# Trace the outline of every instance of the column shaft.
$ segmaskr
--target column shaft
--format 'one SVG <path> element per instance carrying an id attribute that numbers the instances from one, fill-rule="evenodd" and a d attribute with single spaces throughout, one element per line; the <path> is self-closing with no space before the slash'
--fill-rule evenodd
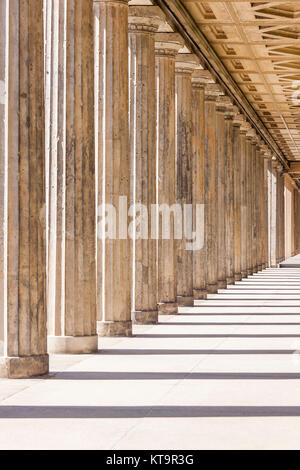
<path id="1" fill-rule="evenodd" d="M 151 225 L 151 209 L 156 200 L 156 170 L 155 147 L 156 135 L 155 102 L 155 33 L 161 19 L 153 13 L 147 17 L 150 8 L 132 7 L 129 10 L 129 100 L 130 130 L 131 206 L 133 221 L 133 304 L 133 318 L 136 323 L 146 324 L 157 323 L 158 318 L 157 299 L 156 264 L 157 260 L 156 247 L 156 240 L 152 237 L 149 229 Z"/>
<path id="2" fill-rule="evenodd" d="M 225 288 L 227 284 L 226 279 L 226 242 L 225 219 L 226 216 L 225 211 L 225 148 L 225 107 L 217 104 L 217 111 L 216 120 L 217 132 L 216 136 L 217 140 L 217 144 L 216 148 L 217 154 L 217 213 L 218 255 L 218 289 Z"/>
<path id="3" fill-rule="evenodd" d="M 252 264 L 253 273 L 256 273 L 258 271 L 257 260 L 257 233 L 258 205 L 257 200 L 258 202 L 258 192 L 257 173 L 257 169 L 256 146 L 256 141 L 252 141 L 252 170 L 253 174 L 252 183 L 253 183 L 252 188 L 252 195 L 253 213 L 252 236 L 252 260 L 253 266 Z"/>
<path id="4" fill-rule="evenodd" d="M 234 178 L 233 182 L 234 186 L 234 277 L 235 281 L 241 280 L 241 149 L 240 128 L 240 124 L 234 122 L 233 129 L 233 158 Z"/>
<path id="5" fill-rule="evenodd" d="M 45 228 L 44 119 L 43 10 L 43 0 L 22 0 L 18 1 L 4 0 L 0 6 L 0 44 L 1 48 L 0 69 L 1 88 L 0 111 L 1 118 L 0 127 L 0 178 L 1 182 L 0 211 L 1 240 L 0 247 L 1 308 L 0 319 L 0 376 L 18 378 L 44 374 L 48 372 L 48 362 L 46 334 L 45 276 L 46 272 Z"/>
<path id="6" fill-rule="evenodd" d="M 201 210 L 200 231 L 199 235 L 197 224 L 199 215 L 196 212 L 196 218 L 193 225 L 195 230 L 197 230 L 197 235 L 200 239 L 200 244 L 199 249 L 193 251 L 193 289 L 194 299 L 202 299 L 206 297 L 206 253 L 205 240 L 206 236 L 205 217 L 205 131 L 205 118 L 204 120 L 205 110 L 204 97 L 205 93 L 203 84 L 199 83 L 195 80 L 192 84 L 193 88 L 192 95 L 193 129 L 193 168 L 192 172 L 193 184 L 193 196 L 194 216 L 195 214 L 196 204 L 203 208 L 203 213 Z"/>
<path id="7" fill-rule="evenodd" d="M 277 267 L 277 183 L 278 185 L 277 176 L 277 161 L 272 160 L 271 164 L 270 193 L 271 198 L 270 205 L 270 257 L 271 267 Z"/>
<path id="8" fill-rule="evenodd" d="M 47 0 L 47 13 L 51 26 L 48 32 L 47 42 L 51 55 L 51 62 L 47 71 L 49 88 L 47 92 L 49 111 L 45 128 L 49 130 L 49 149 L 47 149 L 47 160 L 49 172 L 49 195 L 48 284 L 48 297 L 49 353 L 85 353 L 97 350 L 98 346 L 96 331 L 96 278 L 95 255 L 95 169 L 94 134 L 93 11 L 93 0 L 59 1 Z"/>
<path id="9" fill-rule="evenodd" d="M 177 108 L 176 125 L 176 163 L 177 167 L 176 190 L 176 202 L 181 208 L 183 216 L 183 229 L 182 238 L 178 241 L 177 256 L 177 300 L 179 305 L 186 306 L 193 305 L 193 251 L 188 247 L 188 243 L 191 243 L 191 237 L 186 231 L 186 227 L 190 228 L 190 235 L 192 231 L 192 212 L 188 210 L 188 205 L 192 209 L 192 107 L 192 83 L 191 78 L 194 67 L 176 60 L 175 69 L 175 79 Z"/>
<path id="10" fill-rule="evenodd" d="M 247 274 L 252 276 L 253 272 L 252 251 L 252 236 L 253 214 L 253 206 L 252 202 L 253 194 L 253 182 L 252 159 L 252 148 L 251 137 L 247 136 L 246 143 L 246 165 L 247 179 L 246 183 L 247 191 Z"/>
<path id="11" fill-rule="evenodd" d="M 207 234 L 206 238 L 207 260 L 207 292 L 212 293 L 217 292 L 218 286 L 218 254 L 217 221 L 217 190 L 216 167 L 217 150 L 216 149 L 216 102 L 217 96 L 209 94 L 205 95 L 205 138 L 206 178 L 206 203 L 205 207 Z"/>
<path id="12" fill-rule="evenodd" d="M 155 46 L 156 50 L 156 114 L 157 118 L 156 129 L 157 140 L 156 144 L 157 152 L 156 158 L 157 170 L 157 203 L 160 209 L 159 216 L 158 261 L 158 308 L 159 314 L 172 314 L 177 313 L 178 309 L 177 302 L 177 265 L 176 252 L 177 240 L 175 240 L 174 223 L 169 219 L 170 226 L 168 236 L 164 237 L 162 235 L 168 214 L 165 209 L 175 208 L 176 198 L 176 186 L 175 137 L 175 56 L 179 49 L 181 44 L 179 38 L 174 38 L 173 42 L 169 40 L 170 35 L 158 35 Z"/>
<path id="13" fill-rule="evenodd" d="M 225 216 L 226 254 L 226 272 L 227 284 L 234 284 L 234 205 L 233 182 L 233 157 L 232 152 L 233 130 L 233 118 L 232 114 L 225 114 L 225 156 L 226 160 L 225 162 L 226 166 L 225 181 Z"/>
<path id="14" fill-rule="evenodd" d="M 248 242 L 247 235 L 248 212 L 247 201 L 247 158 L 246 151 L 247 153 L 246 144 L 247 146 L 246 137 L 246 131 L 242 130 L 240 133 L 240 138 L 241 172 L 241 277 L 244 278 L 248 276 L 247 265 Z"/>
<path id="15" fill-rule="evenodd" d="M 130 336 L 132 331 L 131 312 L 131 242 L 128 236 L 127 218 L 130 195 L 129 131 L 128 126 L 128 98 L 129 94 L 128 73 L 128 0 L 94 0 L 95 27 L 96 115 L 96 159 L 97 165 L 98 187 L 97 262 L 97 285 L 98 335 L 103 336 Z M 109 233 L 105 232 L 109 221 Z"/>

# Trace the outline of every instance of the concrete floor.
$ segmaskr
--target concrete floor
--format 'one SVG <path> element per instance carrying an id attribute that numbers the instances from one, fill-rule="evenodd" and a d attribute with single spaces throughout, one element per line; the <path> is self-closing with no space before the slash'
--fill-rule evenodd
<path id="1" fill-rule="evenodd" d="M 134 338 L 101 339 L 99 354 L 86 356 L 57 356 L 51 358 L 51 375 L 46 378 L 12 381 L 0 380 L 0 449 L 300 449 L 300 268 L 285 269 L 269 269 L 235 285 L 206 301 L 199 301 L 194 308 L 182 308 L 177 316 L 161 317 L 159 326 L 134 327 Z"/>

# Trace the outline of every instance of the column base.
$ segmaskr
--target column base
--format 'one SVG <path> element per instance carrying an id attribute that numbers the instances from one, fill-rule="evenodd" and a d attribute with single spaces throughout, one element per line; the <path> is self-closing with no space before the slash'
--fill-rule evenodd
<path id="1" fill-rule="evenodd" d="M 136 324 L 157 324 L 158 322 L 158 313 L 157 309 L 152 311 L 137 311 L 133 312 L 133 323 Z"/>
<path id="2" fill-rule="evenodd" d="M 202 289 L 193 289 L 194 300 L 202 300 L 207 298 L 207 291 Z"/>
<path id="3" fill-rule="evenodd" d="M 241 281 L 242 279 L 242 274 L 240 273 L 235 273 L 234 276 L 234 280 L 237 281 Z"/>
<path id="4" fill-rule="evenodd" d="M 212 284 L 207 284 L 207 293 L 211 294 L 216 293 L 217 293 L 218 289 L 218 284 L 216 283 Z"/>
<path id="5" fill-rule="evenodd" d="M 262 271 L 263 267 L 262 264 L 259 264 L 257 267 L 258 271 Z"/>
<path id="6" fill-rule="evenodd" d="M 48 336 L 48 350 L 49 354 L 86 354 L 96 352 L 98 351 L 98 335 L 93 335 L 91 336 Z"/>
<path id="7" fill-rule="evenodd" d="M 254 267 L 253 267 L 252 271 L 253 273 L 257 273 L 258 271 L 258 267 L 256 266 Z"/>
<path id="8" fill-rule="evenodd" d="M 48 374 L 49 370 L 49 357 L 47 353 L 43 355 L 36 355 L 24 357 L 4 357 L 0 358 L 0 378 L 8 378 L 17 379 L 28 378 Z"/>
<path id="9" fill-rule="evenodd" d="M 226 280 L 218 280 L 218 289 L 225 289 L 227 287 L 227 283 Z"/>
<path id="10" fill-rule="evenodd" d="M 177 296 L 177 302 L 179 307 L 187 307 L 194 306 L 194 297 L 192 296 Z"/>
<path id="11" fill-rule="evenodd" d="M 107 321 L 103 322 L 99 321 L 101 322 L 97 322 L 97 330 L 98 336 L 103 337 L 128 337 L 132 336 L 132 321 Z"/>
<path id="12" fill-rule="evenodd" d="M 233 285 L 235 281 L 234 278 L 235 277 L 228 277 L 226 281 L 227 283 L 227 285 Z"/>
<path id="13" fill-rule="evenodd" d="M 247 275 L 250 276 L 253 274 L 253 269 L 248 269 L 247 271 Z"/>
<path id="14" fill-rule="evenodd" d="M 167 302 L 163 303 L 158 303 L 158 314 L 161 315 L 176 315 L 178 312 L 178 306 L 177 302 Z"/>

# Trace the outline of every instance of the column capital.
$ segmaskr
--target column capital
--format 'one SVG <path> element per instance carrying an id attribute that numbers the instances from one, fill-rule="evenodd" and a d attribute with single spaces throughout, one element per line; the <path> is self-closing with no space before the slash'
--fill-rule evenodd
<path id="1" fill-rule="evenodd" d="M 196 68 L 202 68 L 196 55 L 191 53 L 180 53 L 176 55 L 175 60 L 175 70 L 176 74 L 181 73 L 188 74 L 192 74 Z"/>
<path id="2" fill-rule="evenodd" d="M 246 117 L 241 113 L 239 113 L 234 116 L 233 125 L 235 126 L 239 126 L 240 128 L 245 121 L 246 123 Z"/>
<path id="3" fill-rule="evenodd" d="M 224 95 L 220 95 L 217 99 L 217 111 L 226 113 L 228 109 L 228 107 L 232 106 L 232 101 L 229 96 Z"/>
<path id="4" fill-rule="evenodd" d="M 205 100 L 210 101 L 216 101 L 220 95 L 224 95 L 224 91 L 222 90 L 221 86 L 215 83 L 216 84 L 209 84 L 205 86 Z"/>
<path id="5" fill-rule="evenodd" d="M 177 33 L 155 33 L 155 52 L 157 56 L 170 56 L 175 58 L 179 50 L 184 46 L 185 42 L 181 35 Z"/>
<path id="6" fill-rule="evenodd" d="M 254 128 L 252 128 L 248 131 L 247 136 L 250 140 L 252 145 L 257 145 L 257 142 L 258 136 Z"/>
<path id="7" fill-rule="evenodd" d="M 148 32 L 153 33 L 157 32 L 158 28 L 162 24 L 166 21 L 165 15 L 159 7 L 155 6 L 129 6 L 128 21 L 129 32 Z"/>

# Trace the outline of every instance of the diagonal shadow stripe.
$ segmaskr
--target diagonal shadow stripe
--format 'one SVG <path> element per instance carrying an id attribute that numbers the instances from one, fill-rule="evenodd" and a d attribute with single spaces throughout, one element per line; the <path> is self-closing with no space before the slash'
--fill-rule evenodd
<path id="1" fill-rule="evenodd" d="M 249 355 L 287 355 L 294 354 L 296 350 L 294 349 L 105 349 L 99 352 L 99 354 L 106 355 L 244 355 L 242 354 Z"/>
<path id="2" fill-rule="evenodd" d="M 235 417 L 300 417 L 300 406 L 0 406 L 0 419 L 97 419 L 130 418 L 184 418 Z"/>
<path id="3" fill-rule="evenodd" d="M 50 378 L 50 380 L 122 380 L 185 380 L 183 379 L 192 380 L 300 380 L 300 373 L 283 373 L 271 372 L 267 373 L 251 372 L 247 373 L 239 372 L 191 372 L 193 373 L 185 372 L 123 372 L 118 371 L 114 372 L 106 372 L 76 371 L 67 371 L 63 372 L 59 372 Z"/>

